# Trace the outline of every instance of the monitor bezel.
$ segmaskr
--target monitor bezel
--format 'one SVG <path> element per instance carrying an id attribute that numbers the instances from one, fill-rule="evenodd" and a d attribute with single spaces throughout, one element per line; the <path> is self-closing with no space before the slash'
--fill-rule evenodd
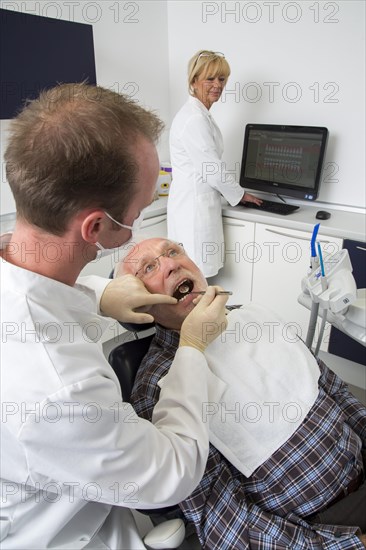
<path id="1" fill-rule="evenodd" d="M 241 187 L 259 192 L 263 192 L 286 196 L 309 201 L 313 201 L 317 199 L 319 194 L 329 133 L 328 128 L 321 126 L 283 125 L 273 124 L 268 124 L 248 123 L 245 128 L 243 151 L 241 165 L 240 179 L 239 182 Z M 315 178 L 314 187 L 301 187 L 291 184 L 286 184 L 282 182 L 271 181 L 267 179 L 262 179 L 245 177 L 245 170 L 249 141 L 249 135 L 252 130 L 257 130 L 270 131 L 282 133 L 286 132 L 301 133 L 315 133 L 321 135 L 321 145 Z"/>

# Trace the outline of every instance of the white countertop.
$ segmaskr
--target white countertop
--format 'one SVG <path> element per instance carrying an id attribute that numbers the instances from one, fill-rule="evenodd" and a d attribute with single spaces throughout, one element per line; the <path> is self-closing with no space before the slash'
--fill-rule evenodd
<path id="1" fill-rule="evenodd" d="M 312 233 L 315 224 L 320 223 L 320 234 L 359 241 L 366 241 L 366 216 L 363 214 L 321 207 L 315 203 L 310 205 L 301 205 L 298 210 L 288 215 L 278 215 L 266 212 L 259 212 L 256 210 L 239 206 L 232 207 L 229 205 L 223 205 L 222 211 L 224 216 L 237 219 L 241 219 L 254 222 L 295 229 Z M 328 220 L 320 220 L 316 219 L 316 212 L 320 210 L 326 210 L 332 215 Z"/>
<path id="2" fill-rule="evenodd" d="M 283 228 L 295 229 L 312 233 L 315 224 L 320 223 L 320 234 L 365 242 L 366 240 L 366 216 L 363 214 L 324 207 L 317 204 L 309 204 L 301 205 L 298 211 L 285 216 L 266 212 L 261 212 L 240 206 L 236 206 L 232 207 L 223 200 L 222 212 L 224 216 L 231 218 L 276 226 Z M 167 197 L 162 197 L 154 201 L 147 209 L 145 217 L 146 219 L 166 213 Z M 327 210 L 332 216 L 327 220 L 318 220 L 315 216 L 318 210 Z"/>
<path id="3" fill-rule="evenodd" d="M 149 218 L 161 215 L 166 214 L 167 208 L 167 201 L 168 197 L 159 197 L 158 199 L 153 201 L 150 206 L 147 207 L 145 212 L 144 219 L 149 219 Z"/>

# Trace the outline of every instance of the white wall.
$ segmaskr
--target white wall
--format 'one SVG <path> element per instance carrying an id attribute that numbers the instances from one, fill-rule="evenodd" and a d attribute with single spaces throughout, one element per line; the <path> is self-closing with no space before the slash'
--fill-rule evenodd
<path id="1" fill-rule="evenodd" d="M 186 68 L 188 60 L 198 49 L 207 48 L 224 52 L 231 66 L 232 75 L 220 102 L 211 109 L 223 132 L 225 143 L 225 160 L 228 168 L 239 173 L 244 127 L 247 122 L 322 125 L 329 127 L 330 137 L 320 201 L 358 208 L 365 207 L 365 27 L 365 0 L 309 1 L 214 1 L 208 2 L 175 0 L 117 1 L 61 0 L 12 2 L 3 0 L 1 7 L 40 15 L 93 24 L 98 84 L 131 95 L 143 105 L 155 109 L 167 124 L 187 97 Z M 1 214 L 14 210 L 14 205 L 5 181 L 2 165 L 1 196 Z M 159 147 L 160 160 L 168 159 L 167 130 Z"/>
<path id="2" fill-rule="evenodd" d="M 132 1 L 101 0 L 98 2 L 86 0 L 8 1 L 2 0 L 1 8 L 25 12 L 27 13 L 93 25 L 93 31 L 98 84 L 129 95 L 146 107 L 156 110 L 165 122 L 169 122 L 168 38 L 167 29 L 167 13 L 166 2 L 162 0 Z M 3 162 L 1 159 L 1 214 L 14 211 L 15 207 L 12 195 L 6 181 Z M 166 130 L 158 147 L 160 159 L 165 160 L 169 159 L 168 140 L 168 133 Z M 5 146 L 8 121 L 1 121 L 2 154 Z"/>
<path id="3" fill-rule="evenodd" d="M 224 134 L 225 150 L 224 159 L 228 168 L 239 173 L 241 156 L 245 123 L 251 122 L 327 126 L 330 134 L 323 181 L 319 200 L 329 203 L 365 208 L 365 26 L 365 1 L 339 0 L 335 2 L 289 1 L 184 2 L 168 1 L 168 20 L 171 112 L 175 113 L 187 97 L 186 68 L 189 58 L 201 48 L 224 52 L 232 71 L 228 84 L 219 104 L 212 107 L 212 113 Z"/>

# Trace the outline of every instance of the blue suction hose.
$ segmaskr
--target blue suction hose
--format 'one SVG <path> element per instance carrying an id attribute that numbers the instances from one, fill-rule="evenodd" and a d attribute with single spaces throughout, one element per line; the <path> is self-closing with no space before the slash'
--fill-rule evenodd
<path id="1" fill-rule="evenodd" d="M 314 337 L 316 326 L 319 308 L 319 304 L 313 301 L 311 306 L 310 317 L 306 339 L 305 343 L 308 348 L 311 349 Z M 312 270 L 319 266 L 319 260 L 317 256 L 316 247 L 316 240 L 320 224 L 316 224 L 314 227 L 312 236 L 311 241 L 311 270 Z"/>

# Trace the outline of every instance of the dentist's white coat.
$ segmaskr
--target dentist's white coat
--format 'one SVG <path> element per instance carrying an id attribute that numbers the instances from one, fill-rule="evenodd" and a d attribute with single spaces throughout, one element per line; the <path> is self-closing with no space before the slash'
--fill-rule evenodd
<path id="1" fill-rule="evenodd" d="M 223 138 L 220 130 L 208 110 L 201 101 L 194 97 L 190 97 L 174 118 L 170 133 L 170 150 L 173 179 L 168 196 L 168 238 L 182 243 L 189 257 L 193 259 L 206 277 L 214 276 L 223 265 L 224 252 L 222 248 L 224 241 L 221 208 L 221 200 L 222 196 L 233 206 L 239 203 L 245 191 L 235 180 L 232 175 L 222 170 Z"/>
<path id="2" fill-rule="evenodd" d="M 184 347 L 179 350 L 154 413 L 154 425 L 137 417 L 130 405 L 123 403 L 118 380 L 105 358 L 99 340 L 107 321 L 97 314 L 95 292 L 82 285 L 69 286 L 1 261 L 2 353 L 1 378 L 2 406 L 1 431 L 1 463 L 2 511 L 0 521 L 1 549 L 129 549 L 144 548 L 129 508 L 154 508 L 177 503 L 187 496 L 199 482 L 205 467 L 208 450 L 208 425 L 202 423 L 202 402 L 219 401 L 225 386 L 209 372 L 204 355 L 192 348 Z"/>

